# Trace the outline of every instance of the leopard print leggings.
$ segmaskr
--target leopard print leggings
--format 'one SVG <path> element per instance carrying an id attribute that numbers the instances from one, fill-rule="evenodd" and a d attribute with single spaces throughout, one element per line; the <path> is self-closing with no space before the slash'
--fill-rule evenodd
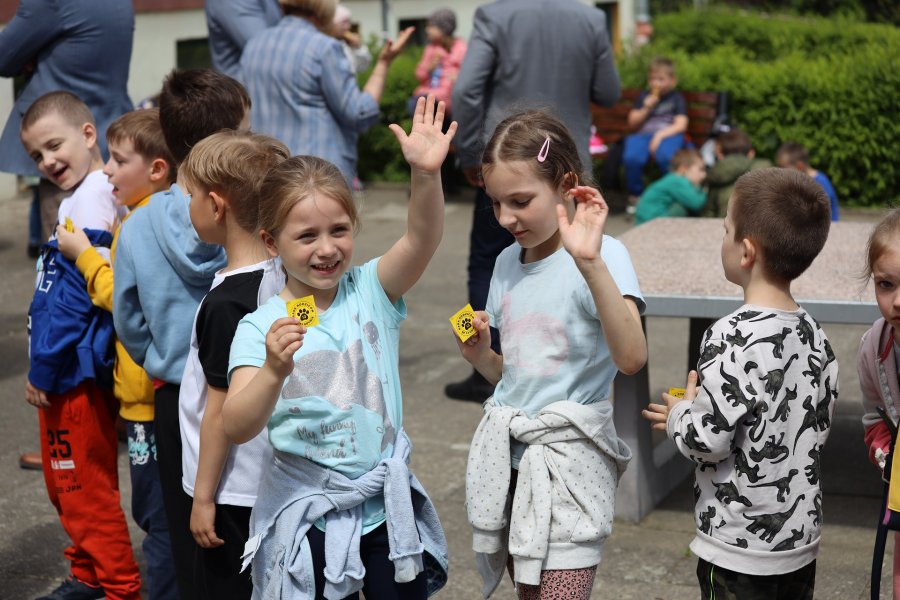
<path id="1" fill-rule="evenodd" d="M 588 568 L 565 570 L 548 570 L 542 571 L 540 585 L 534 585 L 516 584 L 517 596 L 519 600 L 589 600 L 591 593 L 597 567 L 596 566 Z M 512 577 L 512 569 L 510 565 L 510 574 Z"/>

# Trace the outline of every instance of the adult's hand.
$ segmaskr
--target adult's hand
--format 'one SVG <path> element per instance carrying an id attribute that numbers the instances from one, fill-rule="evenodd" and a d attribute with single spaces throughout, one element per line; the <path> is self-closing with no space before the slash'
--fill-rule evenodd
<path id="1" fill-rule="evenodd" d="M 392 40 L 388 39 L 383 46 L 379 55 L 379 60 L 385 61 L 389 63 L 393 61 L 405 47 L 415 29 L 416 28 L 411 26 L 400 32 L 396 40 Z"/>

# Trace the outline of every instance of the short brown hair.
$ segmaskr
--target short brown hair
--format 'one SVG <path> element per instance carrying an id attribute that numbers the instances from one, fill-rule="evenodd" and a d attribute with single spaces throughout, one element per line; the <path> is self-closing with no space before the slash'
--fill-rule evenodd
<path id="1" fill-rule="evenodd" d="M 676 172 L 683 168 L 687 168 L 697 163 L 703 163 L 703 159 L 700 153 L 696 149 L 684 148 L 675 152 L 670 160 L 669 167 L 669 172 Z"/>
<path id="2" fill-rule="evenodd" d="M 488 170 L 498 162 L 524 161 L 532 166 L 536 175 L 556 189 L 560 186 L 571 187 L 577 182 L 565 183 L 567 173 L 574 173 L 579 179 L 580 184 L 589 186 L 592 180 L 582 165 L 576 144 L 566 127 L 558 118 L 544 110 L 528 110 L 508 117 L 498 124 L 486 145 L 482 158 L 483 169 Z M 547 142 L 546 160 L 538 162 L 538 156 Z"/>
<path id="3" fill-rule="evenodd" d="M 887 213 L 877 224 L 874 228 L 867 243 L 866 258 L 864 277 L 866 281 L 872 276 L 874 264 L 884 253 L 889 246 L 895 244 L 900 234 L 900 208 L 894 208 Z"/>
<path id="4" fill-rule="evenodd" d="M 801 143 L 790 141 L 782 144 L 776 151 L 776 163 L 780 164 L 785 163 L 792 165 L 799 163 L 805 166 L 809 166 L 809 156 L 805 147 Z"/>
<path id="5" fill-rule="evenodd" d="M 666 57 L 657 56 L 653 58 L 650 63 L 648 69 L 649 72 L 659 71 L 663 71 L 672 77 L 676 77 L 675 65 L 673 61 Z"/>
<path id="6" fill-rule="evenodd" d="M 358 212 L 346 180 L 337 167 L 328 161 L 314 156 L 294 156 L 281 162 L 270 169 L 260 189 L 259 228 L 274 237 L 280 232 L 290 211 L 297 203 L 310 196 L 323 195 L 333 198 L 341 204 L 349 216 L 355 232 L 359 227 Z"/>
<path id="7" fill-rule="evenodd" d="M 735 240 L 749 239 L 755 242 L 761 250 L 764 268 L 768 275 L 779 281 L 788 282 L 794 280 L 806 270 L 821 250 L 828 236 L 831 220 L 830 202 L 822 186 L 803 172 L 772 167 L 753 170 L 739 177 L 735 184 L 729 214 L 734 225 Z"/>
<path id="8" fill-rule="evenodd" d="M 132 144 L 133 150 L 145 160 L 150 161 L 160 159 L 166 162 L 169 167 L 168 183 L 174 183 L 176 179 L 176 173 L 175 162 L 169 150 L 162 132 L 159 116 L 159 110 L 154 108 L 131 111 L 123 115 L 111 123 L 107 131 L 107 144 L 116 144 L 127 140 Z"/>
<path id="9" fill-rule="evenodd" d="M 253 232 L 258 230 L 260 200 L 259 195 L 262 182 L 270 169 L 290 156 L 288 148 L 281 142 L 269 136 L 231 130 L 224 130 L 209 136 L 198 142 L 188 155 L 180 169 L 181 177 L 189 187 L 197 186 L 208 192 L 215 191 L 226 198 L 239 226 L 246 231 Z"/>
<path id="10" fill-rule="evenodd" d="M 716 141 L 723 156 L 738 155 L 747 156 L 752 149 L 752 144 L 750 136 L 744 131 L 738 128 L 733 128 L 717 137 Z"/>
<path id="11" fill-rule="evenodd" d="M 58 114 L 68 123 L 76 127 L 80 127 L 86 123 L 97 126 L 94 117 L 87 105 L 76 95 L 66 91 L 54 91 L 41 96 L 33 102 L 23 115 L 20 127 L 20 132 L 29 128 L 42 118 L 50 114 Z"/>
<path id="12" fill-rule="evenodd" d="M 306 17 L 313 17 L 318 21 L 320 26 L 327 29 L 333 22 L 338 0 L 279 0 L 279 3 L 285 15 L 294 15 Z"/>
<path id="13" fill-rule="evenodd" d="M 207 136 L 224 129 L 237 129 L 251 105 L 251 100 L 245 88 L 237 80 L 210 69 L 173 70 L 165 79 L 159 100 L 160 120 L 163 133 L 172 156 L 178 164 L 182 162 L 195 144 Z"/>

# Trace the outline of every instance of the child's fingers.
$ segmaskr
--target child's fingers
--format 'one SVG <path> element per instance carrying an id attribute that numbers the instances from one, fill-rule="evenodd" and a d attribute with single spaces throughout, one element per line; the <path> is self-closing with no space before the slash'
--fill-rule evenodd
<path id="1" fill-rule="evenodd" d="M 458 125 L 457 121 L 452 121 L 448 128 L 447 132 L 446 132 L 445 136 L 450 142 L 454 137 L 458 129 Z"/>
<path id="2" fill-rule="evenodd" d="M 399 143 L 402 145 L 408 136 L 403 128 L 396 124 L 390 124 L 388 127 L 392 132 Z"/>
<path id="3" fill-rule="evenodd" d="M 443 121 L 445 117 L 446 106 L 444 101 L 437 101 L 435 106 L 435 110 L 432 122 L 435 127 L 439 129 L 443 129 Z M 430 100 L 432 95 L 429 95 Z"/>
<path id="4" fill-rule="evenodd" d="M 697 389 L 698 376 L 697 371 L 691 370 L 688 375 L 685 391 L 684 398 L 688 400 L 692 400 L 696 397 L 697 393 Z"/>

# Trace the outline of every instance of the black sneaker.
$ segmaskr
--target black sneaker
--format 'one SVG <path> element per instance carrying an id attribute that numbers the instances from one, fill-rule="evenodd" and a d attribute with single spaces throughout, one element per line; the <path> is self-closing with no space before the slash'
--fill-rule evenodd
<path id="1" fill-rule="evenodd" d="M 90 586 L 76 579 L 74 576 L 70 575 L 62 583 L 62 584 L 49 594 L 36 599 L 37 600 L 100 600 L 105 598 L 105 593 L 102 587 L 96 587 Z"/>
<path id="2" fill-rule="evenodd" d="M 469 377 L 459 382 L 447 384 L 445 387 L 445 395 L 450 398 L 459 400 L 479 402 L 483 402 L 493 394 L 495 385 L 490 384 L 478 371 L 474 371 Z"/>

